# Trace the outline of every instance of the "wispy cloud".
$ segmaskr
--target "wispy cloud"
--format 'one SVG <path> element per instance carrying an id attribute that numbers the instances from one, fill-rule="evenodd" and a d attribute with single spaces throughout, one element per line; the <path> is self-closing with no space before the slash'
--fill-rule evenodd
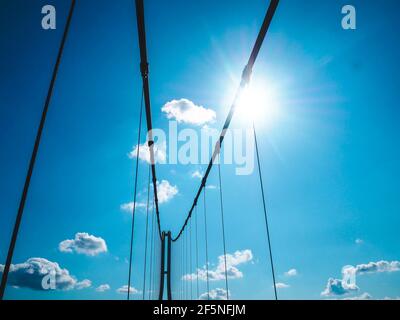
<path id="1" fill-rule="evenodd" d="M 352 272 L 359 275 L 369 273 L 393 272 L 395 272 L 400 271 L 400 261 L 393 261 L 389 262 L 389 261 L 382 260 L 380 261 L 374 262 L 370 262 L 366 264 L 361 264 L 354 266 L 356 267 L 350 266 L 346 267 L 344 271 Z"/>
<path id="2" fill-rule="evenodd" d="M 386 298 L 385 296 L 383 300 L 400 300 L 400 297 L 390 297 L 386 296 Z"/>
<path id="3" fill-rule="evenodd" d="M 178 190 L 177 186 L 173 185 L 172 185 L 166 180 L 162 180 L 161 182 L 157 182 L 158 198 L 160 204 L 165 203 L 171 200 L 174 196 L 178 194 Z"/>
<path id="4" fill-rule="evenodd" d="M 173 100 L 167 103 L 163 106 L 161 110 L 166 114 L 168 119 L 175 119 L 176 121 L 191 124 L 200 126 L 205 124 L 214 122 L 216 118 L 216 114 L 214 110 L 200 106 L 195 104 L 191 101 L 187 99 L 182 99 L 178 100 Z"/>
<path id="5" fill-rule="evenodd" d="M 203 174 L 198 170 L 197 170 L 195 171 L 191 174 L 191 175 L 192 178 L 196 178 L 201 179 L 203 178 Z"/>
<path id="6" fill-rule="evenodd" d="M 371 300 L 372 298 L 372 297 L 369 293 L 365 292 L 358 296 L 351 297 L 347 297 L 342 300 Z"/>
<path id="7" fill-rule="evenodd" d="M 131 152 L 129 152 L 128 156 L 130 159 L 134 159 L 138 156 L 140 160 L 144 161 L 150 164 L 151 164 L 150 153 L 150 149 L 148 145 L 148 141 L 143 144 L 134 146 L 134 147 Z M 154 157 L 154 163 L 165 163 L 167 158 L 166 148 L 166 142 L 164 141 L 159 143 L 154 143 L 153 147 Z M 138 153 L 139 150 L 139 155 Z"/>
<path id="8" fill-rule="evenodd" d="M 111 288 L 109 284 L 103 284 L 99 286 L 96 289 L 97 292 L 104 292 L 110 290 Z"/>
<path id="9" fill-rule="evenodd" d="M 165 180 L 161 180 L 161 183 L 159 180 L 157 183 L 158 198 L 159 204 L 162 204 L 167 202 L 171 200 L 177 195 L 179 191 L 177 186 L 176 185 L 172 185 L 169 181 Z M 130 202 L 124 203 L 120 205 L 120 210 L 124 211 L 125 212 L 132 213 L 133 211 L 134 201 Z M 147 205 L 147 203 L 139 201 L 136 201 L 136 209 L 146 209 Z M 153 208 L 152 207 L 152 203 L 149 203 L 149 209 Z"/>
<path id="10" fill-rule="evenodd" d="M 276 282 L 276 288 L 279 289 L 283 289 L 288 288 L 291 286 L 282 282 L 278 282 L 277 284 Z"/>
<path id="11" fill-rule="evenodd" d="M 293 277 L 298 275 L 298 271 L 295 269 L 293 268 L 284 273 L 285 276 L 289 277 Z"/>
<path id="12" fill-rule="evenodd" d="M 105 240 L 100 237 L 97 237 L 93 235 L 89 235 L 88 233 L 81 232 L 76 233 L 75 238 L 71 240 L 70 239 L 62 241 L 59 245 L 59 251 L 64 252 L 70 253 L 75 252 L 79 254 L 84 254 L 90 256 L 94 256 L 107 251 L 107 246 Z"/>
<path id="13" fill-rule="evenodd" d="M 200 295 L 199 300 L 209 300 L 207 299 L 214 300 L 227 300 L 227 293 L 228 293 L 225 289 L 219 288 L 215 288 L 217 289 L 213 289 L 208 293 L 206 292 Z M 229 294 L 230 296 L 230 291 Z"/>
<path id="14" fill-rule="evenodd" d="M 125 212 L 132 213 L 133 211 L 134 202 L 129 202 L 120 205 L 120 209 Z M 142 202 L 136 202 L 136 204 L 135 208 L 137 209 L 142 208 L 140 209 L 146 208 L 146 203 Z"/>
<path id="15" fill-rule="evenodd" d="M 116 292 L 120 294 L 124 294 L 128 293 L 128 285 L 125 285 L 121 287 L 116 290 Z M 142 293 L 139 290 L 131 286 L 129 289 L 130 293 L 133 294 L 137 294 Z"/>
<path id="16" fill-rule="evenodd" d="M 86 279 L 76 283 L 75 287 L 78 291 L 79 290 L 91 287 L 92 286 L 92 282 L 90 280 Z"/>
<path id="17" fill-rule="evenodd" d="M 218 257 L 218 264 L 214 270 L 209 268 L 208 273 L 206 266 L 199 268 L 196 272 L 189 274 L 184 275 L 182 279 L 189 281 L 198 279 L 203 281 L 207 281 L 207 274 L 210 281 L 216 281 L 225 279 L 225 259 L 223 254 Z M 242 278 L 243 274 L 236 266 L 247 263 L 253 259 L 253 255 L 250 249 L 246 249 L 248 250 L 237 251 L 233 254 L 227 254 L 226 257 L 227 275 L 229 279 L 233 279 Z"/>
<path id="18" fill-rule="evenodd" d="M 207 184 L 206 189 L 214 190 L 218 188 L 217 186 L 213 185 L 208 185 Z"/>
<path id="19" fill-rule="evenodd" d="M 360 245 L 364 243 L 364 240 L 357 238 L 355 241 L 356 244 Z"/>

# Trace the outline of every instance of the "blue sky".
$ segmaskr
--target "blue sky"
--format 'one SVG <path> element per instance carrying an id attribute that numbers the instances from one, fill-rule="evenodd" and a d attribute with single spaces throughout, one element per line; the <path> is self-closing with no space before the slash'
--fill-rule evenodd
<path id="1" fill-rule="evenodd" d="M 398 127 L 399 47 L 396 35 L 398 1 L 350 1 L 357 8 L 357 30 L 342 30 L 341 23 L 343 1 L 306 1 L 300 7 L 297 1 L 282 0 L 254 69 L 253 83 L 267 83 L 277 89 L 278 116 L 272 120 L 256 118 L 277 278 L 288 287 L 277 290 L 284 299 L 308 299 L 356 297 L 366 293 L 376 299 L 400 297 L 400 274 L 396 268 L 399 259 L 399 168 Z M 38 157 L 13 262 L 18 265 L 35 256 L 57 263 L 79 281 L 89 279 L 92 286 L 82 289 L 40 291 L 24 286 L 7 288 L 6 299 L 125 299 L 116 290 L 126 284 L 129 252 L 130 214 L 121 210 L 120 205 L 132 201 L 134 160 L 127 156 L 136 143 L 141 90 L 134 1 L 81 0 L 77 3 Z M 219 130 L 225 118 L 236 87 L 268 5 L 267 1 L 163 1 L 146 1 L 146 20 L 153 118 L 154 127 L 166 129 L 169 121 L 161 108 L 169 101 L 184 98 L 216 112 L 216 121 L 208 125 Z M 0 20 L 0 85 L 0 196 L 0 264 L 4 261 L 34 138 L 69 6 L 69 1 L 51 1 L 57 10 L 57 31 L 45 31 L 40 28 L 41 9 L 48 1 L 1 1 Z M 222 165 L 222 170 L 228 254 L 252 252 L 237 267 L 243 276 L 229 281 L 231 298 L 273 299 L 272 283 L 266 248 L 263 214 L 257 175 L 237 176 L 233 165 Z M 177 234 L 200 182 L 191 173 L 204 168 L 197 165 L 157 165 L 158 178 L 169 182 L 179 192 L 160 205 L 162 228 Z M 342 266 L 366 264 L 380 261 L 395 262 L 390 265 L 369 265 L 372 271 L 357 277 L 358 291 L 348 295 L 320 296 L 330 278 L 340 279 Z M 210 269 L 215 269 L 222 252 L 218 189 L 207 189 Z M 107 249 L 95 255 L 59 250 L 59 244 L 78 233 L 87 233 L 105 241 Z M 132 286 L 142 291 L 145 213 L 140 209 L 137 214 Z M 139 181 L 139 202 L 145 199 L 148 165 L 141 161 Z M 224 281 L 211 282 L 211 289 L 224 288 Z M 213 169 L 209 183 L 217 186 L 217 174 Z M 94 289 L 107 283 L 111 288 L 103 293 Z M 243 127 L 241 120 L 234 118 L 232 127 Z M 180 128 L 201 128 L 182 122 Z M 291 269 L 296 269 L 296 275 L 284 275 Z M 203 261 L 203 242 L 200 248 Z"/>

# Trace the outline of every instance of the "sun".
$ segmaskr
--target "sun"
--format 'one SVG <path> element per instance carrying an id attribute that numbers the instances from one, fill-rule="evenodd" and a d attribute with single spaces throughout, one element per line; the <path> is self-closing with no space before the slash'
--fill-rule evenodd
<path id="1" fill-rule="evenodd" d="M 279 98 L 278 93 L 275 87 L 269 85 L 265 82 L 253 82 L 244 88 L 238 100 L 236 113 L 239 120 L 248 123 L 254 122 L 263 126 L 267 125 L 276 121 L 279 113 Z"/>

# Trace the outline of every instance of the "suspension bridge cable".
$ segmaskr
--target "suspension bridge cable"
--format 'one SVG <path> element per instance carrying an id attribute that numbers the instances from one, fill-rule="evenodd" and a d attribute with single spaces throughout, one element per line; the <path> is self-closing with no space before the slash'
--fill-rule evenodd
<path id="1" fill-rule="evenodd" d="M 192 301 L 193 299 L 193 290 L 192 267 L 192 220 L 190 220 L 189 227 L 189 246 L 190 264 L 190 273 L 189 271 L 190 277 L 190 296 Z"/>
<path id="2" fill-rule="evenodd" d="M 158 270 L 160 270 L 161 269 L 160 264 L 160 246 L 162 242 L 158 240 L 157 234 L 156 230 L 155 231 L 154 236 L 155 251 L 154 252 L 157 269 Z M 158 295 L 156 290 L 159 288 L 159 280 L 160 272 L 156 271 L 158 272 L 154 272 L 153 289 L 153 299 L 156 300 L 158 299 Z M 156 228 L 157 224 L 155 222 L 155 229 L 157 229 Z M 156 219 L 156 214 L 155 217 Z"/>
<path id="3" fill-rule="evenodd" d="M 187 284 L 186 277 L 185 277 L 187 273 L 186 270 L 186 237 L 185 234 L 182 238 L 183 248 L 183 281 L 184 279 L 183 286 L 183 300 L 186 300 L 187 298 Z"/>
<path id="4" fill-rule="evenodd" d="M 185 236 L 183 236 L 182 239 L 182 282 L 183 280 L 182 284 L 183 290 L 182 296 L 183 294 L 183 300 L 186 300 L 186 281 L 184 276 L 186 275 L 186 266 L 185 259 L 186 255 L 185 252 L 186 248 L 185 243 Z"/>
<path id="5" fill-rule="evenodd" d="M 151 300 L 153 288 L 153 263 L 154 235 L 154 214 L 155 216 L 154 209 L 154 196 L 153 194 L 153 199 L 152 203 L 153 203 L 152 209 L 151 230 L 151 238 L 150 251 L 151 249 L 150 256 L 150 266 L 149 293 L 149 300 Z"/>
<path id="6" fill-rule="evenodd" d="M 154 149 L 154 144 L 152 130 L 152 122 L 151 107 L 149 83 L 149 65 L 147 57 L 146 35 L 145 28 L 145 24 L 144 7 L 143 0 L 135 0 L 136 13 L 140 55 L 141 62 L 140 63 L 140 67 L 143 85 L 147 127 L 147 138 L 150 156 L 150 160 L 152 175 L 153 189 L 154 195 L 155 209 L 157 218 L 158 232 L 161 241 L 162 239 L 162 235 L 159 210 L 159 205 L 157 187 L 157 182 L 155 162 Z"/>
<path id="7" fill-rule="evenodd" d="M 200 296 L 199 291 L 199 261 L 198 242 L 198 207 L 196 204 L 195 211 L 195 230 L 196 254 L 196 288 L 197 298 L 201 297 Z"/>
<path id="8" fill-rule="evenodd" d="M 188 223 L 187 228 L 185 233 L 186 253 L 186 276 L 188 276 L 189 275 L 190 265 L 189 245 L 189 225 Z M 191 299 L 190 298 L 190 284 L 188 280 L 188 278 L 186 278 L 187 290 L 187 300 Z"/>
<path id="9" fill-rule="evenodd" d="M 185 286 L 184 277 L 184 243 L 183 238 L 180 240 L 181 244 L 181 278 L 180 276 L 181 284 L 181 300 L 184 300 L 184 284 Z"/>
<path id="10" fill-rule="evenodd" d="M 224 257 L 225 269 L 225 280 L 226 290 L 227 300 L 229 300 L 229 296 L 228 277 L 227 265 L 226 246 L 225 228 L 224 215 L 223 201 L 222 180 L 221 175 L 220 160 L 220 156 L 218 156 L 218 162 L 217 166 L 218 166 L 219 187 L 220 200 L 221 218 L 222 226 L 223 246 Z"/>
<path id="11" fill-rule="evenodd" d="M 187 236 L 185 232 L 183 236 L 184 244 L 184 257 L 183 262 L 184 260 L 184 280 L 185 278 L 184 287 L 184 296 L 186 301 L 187 299 L 187 282 L 186 278 L 187 272 Z"/>
<path id="12" fill-rule="evenodd" d="M 235 112 L 238 101 L 242 93 L 244 88 L 248 85 L 255 62 L 270 25 L 279 3 L 279 0 L 271 0 L 261 27 L 251 53 L 248 62 L 243 71 L 239 87 L 236 92 L 235 97 L 228 114 L 223 127 L 218 141 L 215 146 L 214 151 L 204 175 L 200 186 L 194 198 L 192 205 L 182 226 L 178 234 L 172 241 L 176 241 L 181 235 L 189 219 L 190 219 L 195 206 L 207 181 L 210 172 L 216 158 L 220 151 L 221 146 L 225 137 L 226 133 L 229 128 L 232 118 Z"/>
<path id="13" fill-rule="evenodd" d="M 60 45 L 50 83 L 42 113 L 40 123 L 37 132 L 33 149 L 31 156 L 27 173 L 25 180 L 23 189 L 13 230 L 5 263 L 2 276 L 0 288 L 0 300 L 3 300 L 4 295 L 7 283 L 8 276 L 10 269 L 13 257 L 15 247 L 18 236 L 19 230 L 23 215 L 26 201 L 28 194 L 31 179 L 35 165 L 36 160 L 46 119 L 49 107 L 51 101 L 58 72 L 66 41 L 68 35 L 76 1 L 72 0 Z"/>
<path id="14" fill-rule="evenodd" d="M 153 252 L 154 256 L 154 271 L 152 276 L 153 278 L 152 298 L 154 300 L 156 299 L 156 295 L 157 296 L 155 291 L 157 286 L 157 281 L 156 276 L 158 275 L 158 271 L 156 270 L 160 269 L 158 263 L 158 242 L 156 241 L 157 237 L 155 233 L 154 234 L 154 241 L 153 239 L 154 248 Z"/>
<path id="15" fill-rule="evenodd" d="M 138 172 L 139 164 L 139 157 L 140 147 L 141 133 L 142 123 L 143 101 L 143 91 L 142 89 L 141 99 L 139 119 L 138 134 L 138 140 L 136 158 L 135 172 L 134 191 L 133 205 L 132 214 L 131 235 L 130 238 L 130 249 L 129 264 L 128 277 L 128 281 L 127 300 L 130 300 L 131 276 L 132 259 L 133 253 L 134 228 L 135 218 L 136 205 L 137 191 Z"/>
<path id="16" fill-rule="evenodd" d="M 189 239 L 189 235 L 187 231 L 185 234 L 186 242 L 185 240 L 186 246 L 186 275 L 189 275 L 189 244 L 188 246 Z M 187 285 L 186 286 L 187 293 L 186 294 L 186 299 L 189 300 L 190 295 L 189 291 L 190 285 L 188 279 L 186 282 Z"/>
<path id="17" fill-rule="evenodd" d="M 186 299 L 186 286 L 187 284 L 185 276 L 186 274 L 186 236 L 184 235 L 182 239 L 183 249 L 183 260 L 182 258 L 183 264 L 183 297 L 185 301 Z"/>
<path id="18" fill-rule="evenodd" d="M 203 196 L 204 212 L 205 232 L 205 242 L 206 262 L 206 273 L 207 291 L 207 295 L 209 301 L 210 299 L 209 280 L 209 268 L 208 264 L 209 260 L 208 255 L 208 243 L 207 224 L 207 218 L 206 199 L 206 189 L 204 189 L 203 192 Z"/>
<path id="19" fill-rule="evenodd" d="M 157 241 L 157 234 L 155 231 L 154 236 L 154 257 L 155 265 L 157 270 L 158 271 L 153 272 L 153 290 L 152 295 L 153 293 L 153 299 L 156 300 L 158 295 L 157 294 L 156 289 L 159 288 L 158 277 L 160 273 L 158 270 L 160 270 L 160 264 L 159 260 L 160 256 L 159 246 L 161 241 Z M 156 227 L 156 222 L 155 224 L 155 229 Z"/>
<path id="20" fill-rule="evenodd" d="M 189 275 L 190 273 L 190 263 L 189 240 L 189 232 L 188 227 L 186 234 L 186 255 L 187 253 L 186 260 L 187 261 L 186 268 L 186 275 Z M 187 282 L 187 300 L 191 299 L 190 298 L 190 284 L 188 280 Z"/>
<path id="21" fill-rule="evenodd" d="M 150 188 L 150 174 L 151 176 L 150 165 L 149 168 L 148 177 L 147 188 L 147 194 L 146 213 L 146 219 L 145 238 L 145 243 L 144 266 L 143 285 L 143 290 L 142 299 L 145 300 L 146 280 L 147 263 L 147 259 L 148 235 L 149 215 L 149 208 Z"/>
<path id="22" fill-rule="evenodd" d="M 253 124 L 253 132 L 257 158 L 258 172 L 260 185 L 262 196 L 263 207 L 266 227 L 267 239 L 269 250 L 269 255 L 271 266 L 274 290 L 275 300 L 279 300 L 278 299 L 275 276 L 274 263 L 273 259 L 271 241 L 267 214 L 265 196 L 262 175 L 261 170 L 260 159 L 257 138 L 256 131 L 254 123 Z"/>

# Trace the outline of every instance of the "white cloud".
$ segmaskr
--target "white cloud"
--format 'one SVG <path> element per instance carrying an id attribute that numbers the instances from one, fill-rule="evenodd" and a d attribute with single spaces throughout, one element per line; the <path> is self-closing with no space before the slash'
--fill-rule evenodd
<path id="1" fill-rule="evenodd" d="M 383 260 L 375 262 L 370 262 L 366 264 L 361 264 L 354 266 L 346 266 L 342 268 L 342 272 L 345 276 L 345 274 L 354 276 L 368 274 L 388 272 L 395 272 L 400 271 L 400 261 L 388 261 Z M 330 278 L 325 289 L 320 295 L 326 296 L 343 295 L 351 293 L 360 289 L 354 284 L 349 284 L 342 280 Z"/>
<path id="2" fill-rule="evenodd" d="M 157 182 L 158 198 L 158 200 L 160 204 L 165 203 L 172 199 L 178 192 L 178 190 L 177 186 L 172 185 L 166 180 L 162 180 L 161 182 Z"/>
<path id="3" fill-rule="evenodd" d="M 285 275 L 285 276 L 289 277 L 293 277 L 298 275 L 298 273 L 296 269 L 293 268 L 284 273 Z"/>
<path id="4" fill-rule="evenodd" d="M 133 208 L 134 202 L 129 202 L 127 203 L 121 204 L 120 207 L 121 210 L 126 212 L 131 213 L 133 212 Z M 141 209 L 146 208 L 146 203 L 142 202 L 136 202 L 136 209 Z"/>
<path id="5" fill-rule="evenodd" d="M 42 285 L 42 280 L 47 284 L 45 277 L 49 276 L 49 280 L 54 279 L 55 289 L 62 290 L 83 289 L 91 286 L 91 281 L 86 279 L 79 282 L 75 277 L 71 276 L 68 270 L 60 267 L 58 263 L 50 261 L 44 258 L 29 258 L 26 262 L 9 266 L 10 270 L 8 280 L 8 284 L 11 286 L 21 288 L 28 288 L 34 290 L 45 290 Z M 0 265 L 0 272 L 2 273 L 4 269 L 4 265 Z"/>
<path id="6" fill-rule="evenodd" d="M 83 280 L 79 282 L 77 282 L 77 284 L 75 286 L 76 289 L 79 290 L 91 287 L 92 283 L 90 280 L 86 279 L 84 280 Z"/>
<path id="7" fill-rule="evenodd" d="M 364 243 L 365 242 L 361 239 L 357 238 L 355 241 L 355 243 L 360 245 Z"/>
<path id="8" fill-rule="evenodd" d="M 205 107 L 196 105 L 191 101 L 187 99 L 181 99 L 179 100 L 173 100 L 165 104 L 162 108 L 162 112 L 166 113 L 168 119 L 175 119 L 179 122 L 182 122 L 195 125 L 203 125 L 214 122 L 216 118 L 216 114 L 214 110 L 206 108 Z"/>
<path id="9" fill-rule="evenodd" d="M 208 300 L 208 298 L 211 300 L 227 300 L 227 292 L 225 289 L 219 288 L 215 288 L 217 289 L 210 290 L 209 294 L 206 292 L 200 295 L 199 300 Z M 230 291 L 229 294 L 230 296 Z"/>
<path id="10" fill-rule="evenodd" d="M 107 291 L 111 289 L 110 285 L 106 284 L 103 284 L 99 286 L 96 289 L 97 292 L 103 292 Z"/>
<path id="11" fill-rule="evenodd" d="M 177 195 L 179 191 L 177 186 L 176 185 L 172 185 L 166 180 L 162 180 L 161 182 L 157 181 L 157 185 L 158 197 L 159 204 L 165 203 L 169 201 L 176 195 Z M 131 213 L 133 212 L 133 208 L 134 202 L 129 202 L 120 205 L 120 209 L 126 212 Z M 137 200 L 136 205 L 136 209 L 145 209 L 147 205 L 145 202 L 138 202 Z M 149 204 L 149 209 L 151 209 L 153 204 Z"/>
<path id="12" fill-rule="evenodd" d="M 227 254 L 226 257 L 227 275 L 229 279 L 233 279 L 242 278 L 243 274 L 237 267 L 238 265 L 246 263 L 252 260 L 253 256 L 251 250 L 247 249 L 242 251 L 237 251 L 233 254 Z M 208 269 L 208 277 L 209 281 L 216 281 L 225 279 L 225 259 L 223 254 L 218 257 L 218 264 L 215 269 Z M 197 275 L 200 281 L 207 281 L 207 269 L 205 265 L 203 268 L 197 270 L 197 272 L 190 274 L 183 275 L 183 279 L 189 281 L 197 279 Z"/>
<path id="13" fill-rule="evenodd" d="M 116 293 L 125 294 L 128 292 L 128 285 L 125 285 L 121 287 L 116 290 L 118 292 Z M 141 292 L 135 288 L 131 286 L 130 289 L 130 293 L 133 294 L 138 294 Z"/>
<path id="14" fill-rule="evenodd" d="M 360 289 L 354 284 L 348 284 L 344 281 L 340 279 L 337 279 L 329 278 L 325 290 L 320 294 L 323 296 L 337 296 L 349 294 L 355 292 L 356 292 Z"/>
<path id="15" fill-rule="evenodd" d="M 358 296 L 344 298 L 343 300 L 371 300 L 372 298 L 372 296 L 368 293 L 366 292 Z"/>
<path id="16" fill-rule="evenodd" d="M 166 148 L 166 142 L 165 141 L 158 143 L 154 143 L 153 147 L 154 157 L 154 162 L 157 163 L 165 163 L 167 158 Z M 148 163 L 151 164 L 150 153 L 150 149 L 148 145 L 148 141 L 143 144 L 139 145 L 139 159 Z M 127 156 L 131 159 L 137 158 L 138 146 L 137 144 L 133 149 Z"/>
<path id="17" fill-rule="evenodd" d="M 370 273 L 393 272 L 400 271 L 400 261 L 394 261 L 388 262 L 390 261 L 380 260 L 382 261 L 374 262 L 370 262 L 366 264 L 360 264 L 355 266 L 348 266 L 345 271 L 361 275 L 363 274 Z"/>
<path id="18" fill-rule="evenodd" d="M 214 190 L 217 189 L 217 186 L 213 185 L 208 185 L 207 184 L 206 189 Z"/>
<path id="19" fill-rule="evenodd" d="M 94 236 L 87 233 L 76 233 L 74 240 L 66 240 L 62 241 L 59 245 L 59 250 L 62 252 L 66 252 L 70 253 L 75 252 L 79 254 L 84 254 L 90 256 L 94 256 L 99 254 L 103 252 L 107 252 L 107 248 L 105 240 L 99 237 Z"/>
<path id="20" fill-rule="evenodd" d="M 277 282 L 279 283 L 276 283 L 276 288 L 279 289 L 283 289 L 288 288 L 291 286 L 289 285 L 281 282 Z"/>
<path id="21" fill-rule="evenodd" d="M 197 170 L 195 171 L 191 174 L 191 175 L 192 178 L 196 178 L 201 179 L 203 178 L 203 174 L 198 170 Z"/>

